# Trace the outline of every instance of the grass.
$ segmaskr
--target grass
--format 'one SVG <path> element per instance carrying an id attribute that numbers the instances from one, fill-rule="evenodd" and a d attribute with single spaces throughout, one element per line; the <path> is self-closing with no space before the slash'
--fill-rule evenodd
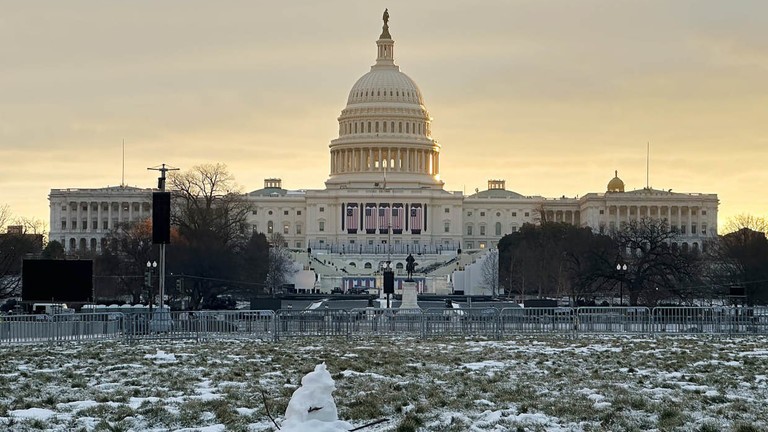
<path id="1" fill-rule="evenodd" d="M 768 395 L 765 381 L 756 384 L 756 376 L 765 375 L 765 357 L 736 354 L 764 349 L 766 338 L 711 338 L 703 337 L 581 337 L 574 339 L 532 336 L 511 337 L 502 342 L 481 339 L 389 340 L 302 339 L 275 343 L 226 341 L 198 344 L 187 342 L 125 345 L 111 342 L 0 348 L 0 429 L 137 430 L 152 428 L 193 428 L 219 424 L 230 430 L 274 431 L 260 396 L 264 390 L 273 417 L 281 417 L 302 376 L 324 361 L 336 382 L 335 397 L 340 418 L 359 425 L 384 417 L 391 421 L 371 431 L 490 430 L 498 426 L 509 430 L 544 431 L 554 425 L 584 431 L 640 431 L 644 430 L 708 432 L 715 430 L 746 432 L 768 429 L 762 403 Z M 10 416 L 12 411 L 43 407 L 66 415 L 44 421 Z M 176 356 L 176 363 L 155 363 L 153 356 L 159 348 Z M 93 406 L 65 405 L 76 401 L 92 401 Z M 483 420 L 493 412 L 493 420 Z"/>

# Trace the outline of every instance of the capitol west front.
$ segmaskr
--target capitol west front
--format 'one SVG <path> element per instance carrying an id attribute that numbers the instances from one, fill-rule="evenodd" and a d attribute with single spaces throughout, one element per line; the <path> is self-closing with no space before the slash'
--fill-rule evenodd
<path id="1" fill-rule="evenodd" d="M 312 289 L 329 292 L 333 287 L 374 286 L 382 262 L 389 259 L 400 272 L 409 253 L 418 257 L 419 269 L 428 270 L 417 278 L 420 292 L 450 292 L 458 286 L 457 277 L 467 279 L 466 285 L 476 284 L 479 264 L 484 258 L 484 251 L 494 247 L 501 237 L 519 229 L 524 223 L 564 222 L 608 233 L 630 220 L 646 217 L 666 219 L 679 233 L 679 247 L 699 249 L 706 238 L 716 236 L 718 201 L 717 194 L 682 193 L 646 188 L 626 192 L 617 172 L 603 193 L 588 193 L 578 198 L 525 196 L 507 189 L 504 180 L 488 180 L 488 189 L 467 195 L 461 192 L 444 190 L 440 172 L 441 146 L 432 134 L 432 121 L 417 84 L 394 64 L 394 43 L 386 21 L 376 45 L 376 64 L 354 84 L 338 120 L 338 137 L 329 143 L 329 176 L 322 190 L 285 190 L 280 179 L 265 179 L 264 187 L 247 194 L 255 208 L 248 219 L 255 232 L 282 234 L 287 247 L 295 249 L 294 257 L 302 279 L 315 279 Z M 120 222 L 143 220 L 151 215 L 151 190 L 122 186 L 92 189 L 52 189 L 50 193 L 50 240 L 60 241 L 69 253 L 84 249 L 99 250 L 106 234 Z"/>

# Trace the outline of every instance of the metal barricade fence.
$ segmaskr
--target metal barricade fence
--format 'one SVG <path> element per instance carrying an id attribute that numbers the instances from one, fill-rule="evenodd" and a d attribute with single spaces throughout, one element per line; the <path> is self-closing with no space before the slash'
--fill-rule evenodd
<path id="1" fill-rule="evenodd" d="M 270 310 L 254 311 L 248 311 L 207 311 L 192 313 L 190 322 L 197 327 L 200 339 L 274 339 L 274 326 L 275 312 Z"/>
<path id="2" fill-rule="evenodd" d="M 349 336 L 349 311 L 338 309 L 304 310 L 285 309 L 277 311 L 275 323 L 275 341 L 282 337 L 311 336 Z"/>
<path id="3" fill-rule="evenodd" d="M 349 310 L 350 335 L 359 336 L 411 336 L 422 337 L 422 311 L 419 309 L 398 309 L 361 308 Z"/>
<path id="4" fill-rule="evenodd" d="M 654 308 L 652 312 L 651 329 L 653 333 L 697 334 L 701 333 L 714 334 L 723 333 L 724 329 L 719 314 L 714 314 L 714 308 L 704 307 L 681 307 L 666 306 Z"/>
<path id="5" fill-rule="evenodd" d="M 571 334 L 576 330 L 574 309 L 566 307 L 542 307 L 540 308 L 507 308 L 501 309 L 499 322 L 500 334 L 542 333 L 561 334 Z"/>
<path id="6" fill-rule="evenodd" d="M 447 336 L 479 336 L 495 338 L 513 334 L 543 334 L 564 335 L 587 334 L 720 334 L 725 335 L 768 334 L 768 308 L 762 307 L 619 307 L 586 307 L 572 308 L 559 307 L 555 308 L 539 308 L 395 309 L 368 308 L 347 310 L 335 309 L 263 311 L 203 311 L 165 312 L 164 316 L 154 312 L 128 314 L 117 312 L 106 312 L 47 315 L 0 315 L 0 345 L 114 339 L 124 337 L 126 341 L 166 339 L 191 339 L 197 341 L 220 339 L 251 339 L 278 340 L 282 337 L 333 337 L 406 336 L 428 338 Z"/>
<path id="7" fill-rule="evenodd" d="M 487 308 L 457 309 L 449 308 L 447 309 L 426 309 L 423 313 L 424 329 L 423 336 L 426 338 L 433 336 L 455 336 L 455 335 L 497 337 L 499 336 L 499 310 L 495 308 Z"/>
<path id="8" fill-rule="evenodd" d="M 645 307 L 578 307 L 576 310 L 576 320 L 575 325 L 577 333 L 648 333 L 651 331 L 650 326 L 651 312 L 649 308 Z"/>
<path id="9" fill-rule="evenodd" d="M 123 316 L 119 313 L 92 313 L 82 314 L 68 313 L 51 315 L 45 314 L 17 315 L 5 315 L 0 318 L 0 344 L 33 343 L 115 339 L 123 336 Z"/>

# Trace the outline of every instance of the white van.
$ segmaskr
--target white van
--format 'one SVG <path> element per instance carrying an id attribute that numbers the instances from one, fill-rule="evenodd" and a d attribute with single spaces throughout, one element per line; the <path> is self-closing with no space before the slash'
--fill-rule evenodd
<path id="1" fill-rule="evenodd" d="M 66 313 L 70 313 L 75 312 L 68 308 L 67 304 L 63 303 L 33 303 L 32 314 L 45 314 L 49 315 Z"/>

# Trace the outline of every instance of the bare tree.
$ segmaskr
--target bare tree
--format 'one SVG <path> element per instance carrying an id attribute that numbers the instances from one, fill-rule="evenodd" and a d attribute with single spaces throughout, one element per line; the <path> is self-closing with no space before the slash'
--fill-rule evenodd
<path id="1" fill-rule="evenodd" d="M 695 282 L 700 272 L 698 255 L 674 247 L 677 236 L 665 220 L 653 218 L 643 218 L 638 220 L 632 220 L 622 226 L 615 234 L 615 240 L 620 251 L 624 256 L 622 260 L 628 264 L 627 273 L 616 273 L 604 275 L 621 281 L 627 289 L 631 304 L 636 305 L 640 299 L 647 304 L 655 304 L 660 298 L 675 297 L 681 300 L 689 300 L 699 294 L 691 288 L 697 286 Z"/>
<path id="2" fill-rule="evenodd" d="M 12 218 L 12 214 L 10 208 L 7 204 L 2 204 L 4 205 L 0 205 L 0 231 L 5 232 L 7 226 Z"/>
<path id="3" fill-rule="evenodd" d="M 497 249 L 491 249 L 486 252 L 486 256 L 481 267 L 481 275 L 484 287 L 490 288 L 493 297 L 496 297 L 499 290 L 499 254 Z"/>
<path id="4" fill-rule="evenodd" d="M 146 263 L 157 259 L 157 253 L 152 243 L 152 229 L 150 220 L 145 220 L 127 223 L 120 223 L 108 233 L 100 255 L 95 257 L 95 271 L 96 293 L 97 297 L 113 299 L 118 296 L 125 295 L 130 296 L 133 303 L 139 303 L 144 295 L 146 301 L 150 296 L 144 284 L 143 276 L 146 270 Z"/>
<path id="5" fill-rule="evenodd" d="M 282 286 L 286 283 L 295 271 L 293 265 L 293 261 L 291 257 L 285 241 L 282 235 L 278 233 L 273 233 L 269 239 L 270 244 L 268 269 L 266 279 L 266 284 L 270 293 L 278 292 Z"/>
<path id="6" fill-rule="evenodd" d="M 759 216 L 755 216 L 750 214 L 743 213 L 730 218 L 725 225 L 725 233 L 734 233 L 746 229 L 757 232 L 768 233 L 768 219 Z"/>
<path id="7" fill-rule="evenodd" d="M 171 172 L 170 183 L 174 200 L 174 210 L 172 214 L 172 224 L 177 226 L 181 235 L 187 237 L 202 231 L 209 231 L 226 245 L 238 242 L 243 243 L 247 242 L 247 217 L 252 209 L 252 205 L 236 184 L 233 176 L 224 164 L 202 164 L 184 172 Z"/>

